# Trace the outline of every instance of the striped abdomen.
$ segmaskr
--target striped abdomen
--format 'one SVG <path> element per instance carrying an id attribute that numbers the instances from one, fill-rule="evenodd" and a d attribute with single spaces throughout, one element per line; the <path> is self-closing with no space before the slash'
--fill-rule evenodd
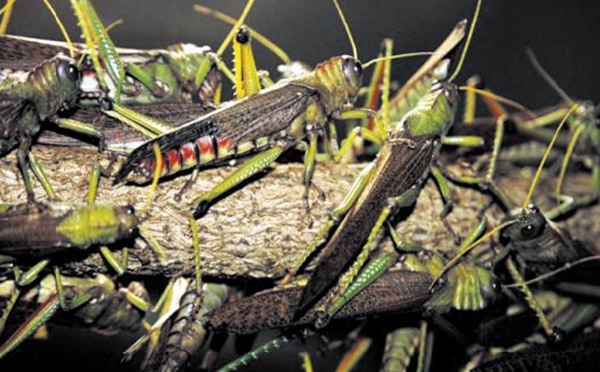
<path id="1" fill-rule="evenodd" d="M 216 163 L 221 160 L 225 160 L 248 153 L 268 145 L 268 138 L 264 137 L 254 141 L 250 141 L 242 143 L 236 146 L 230 138 L 221 138 L 215 135 L 205 135 L 192 142 L 188 142 L 175 149 L 168 150 L 161 153 L 163 161 L 160 177 L 171 175 L 183 170 L 212 163 Z M 156 164 L 156 157 L 150 157 L 142 160 L 138 167 L 127 177 L 127 182 L 144 183 L 151 181 L 154 175 Z"/>

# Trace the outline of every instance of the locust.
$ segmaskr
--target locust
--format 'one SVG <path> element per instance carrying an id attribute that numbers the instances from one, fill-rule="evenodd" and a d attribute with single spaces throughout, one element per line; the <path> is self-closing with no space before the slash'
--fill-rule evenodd
<path id="1" fill-rule="evenodd" d="M 61 306 L 64 311 L 75 311 L 74 315 L 100 334 L 111 335 L 123 330 L 134 331 L 141 327 L 143 314 L 146 310 L 149 297 L 144 287 L 138 282 L 131 282 L 127 288 L 117 289 L 115 282 L 100 273 L 93 278 L 66 277 L 57 273 L 47 275 L 37 286 L 24 295 L 24 300 L 40 303 L 40 307 L 0 346 L 0 360 L 17 347 L 28 337 L 52 318 Z M 15 294 L 19 291 L 15 288 Z"/>
<path id="2" fill-rule="evenodd" d="M 302 266 L 305 259 L 325 240 L 326 244 L 305 288 L 295 316 L 299 319 L 328 290 L 333 286 L 358 256 L 358 260 L 351 267 L 347 276 L 341 279 L 337 291 L 343 292 L 352 278 L 364 263 L 379 232 L 384 223 L 401 209 L 414 204 L 425 181 L 429 175 L 431 165 L 440 149 L 443 138 L 453 123 L 458 94 L 455 86 L 451 81 L 459 70 L 460 64 L 451 79 L 434 82 L 414 108 L 407 113 L 401 121 L 392 125 L 384 121 L 380 135 L 382 147 L 377 158 L 364 169 L 356 180 L 345 199 L 337 209 L 333 211 L 330 221 L 307 249 L 307 253 L 301 259 L 301 263 L 292 268 L 292 273 Z M 330 239 L 326 239 L 330 229 L 339 224 L 337 228 Z M 438 63 L 448 68 L 449 60 L 445 58 Z M 464 57 L 468 48 L 464 48 L 462 56 Z M 470 33 L 474 31 L 473 22 Z"/>
<path id="3" fill-rule="evenodd" d="M 315 311 L 310 311 L 298 320 L 294 320 L 294 311 L 302 293 L 303 285 L 294 284 L 284 286 L 261 292 L 240 300 L 226 304 L 210 316 L 209 328 L 217 332 L 226 332 L 232 334 L 249 334 L 260 330 L 277 328 L 282 329 L 304 328 L 315 323 L 318 315 Z M 431 282 L 431 275 L 424 273 L 401 270 L 390 272 L 382 276 L 342 307 L 335 317 L 337 319 L 370 315 L 407 312 L 413 312 L 419 310 L 421 305 L 427 300 L 429 295 L 428 290 L 424 290 Z"/>
<path id="4" fill-rule="evenodd" d="M 166 339 L 163 344 L 155 348 L 149 348 L 145 358 L 144 369 L 150 370 L 177 371 L 183 368 L 191 357 L 195 356 L 209 335 L 206 325 L 208 321 L 208 315 L 226 302 L 231 292 L 231 287 L 224 284 L 208 283 L 203 283 L 201 291 L 196 290 L 196 281 L 190 279 L 185 293 L 181 298 L 179 309 L 167 323 L 161 326 L 161 338 Z"/>
<path id="5" fill-rule="evenodd" d="M 555 327 L 553 328 L 537 302 L 518 268 L 517 262 L 531 268 L 534 273 L 547 273 L 557 267 L 571 264 L 576 261 L 593 255 L 592 251 L 572 238 L 568 232 L 559 228 L 530 201 L 542 171 L 545 162 L 559 134 L 560 130 L 567 120 L 570 114 L 577 110 L 575 105 L 566 114 L 557 128 L 548 146 L 521 207 L 515 208 L 513 203 L 505 193 L 494 185 L 493 172 L 487 174 L 485 180 L 497 196 L 501 205 L 507 212 L 503 224 L 491 231 L 488 236 L 500 228 L 506 247 L 500 254 L 491 261 L 493 267 L 505 258 L 506 266 L 517 287 L 522 291 L 529 305 L 535 312 L 548 339 L 554 342 L 562 340 L 562 331 Z M 455 264 L 477 245 L 476 244 L 462 250 L 447 264 L 442 273 Z M 494 153 L 498 154 L 502 139 L 503 116 L 498 121 L 498 136 L 496 140 Z M 558 216 L 564 207 L 560 205 L 546 214 L 550 216 Z M 495 169 L 495 157 L 493 157 L 490 169 Z"/>
<path id="6" fill-rule="evenodd" d="M 347 55 L 334 57 L 320 64 L 309 73 L 280 81 L 274 85 L 251 96 L 222 106 L 212 112 L 192 121 L 176 130 L 160 136 L 139 147 L 130 154 L 115 177 L 115 183 L 125 182 L 144 183 L 149 181 L 150 171 L 156 165 L 151 148 L 157 143 L 165 160 L 161 176 L 168 176 L 189 168 L 219 165 L 239 156 L 253 152 L 261 152 L 208 192 L 193 201 L 193 209 L 197 215 L 202 214 L 214 199 L 270 165 L 286 150 L 299 144 L 304 137 L 308 138 L 310 143 L 305 162 L 305 184 L 307 190 L 314 166 L 317 138 L 327 120 L 350 107 L 356 98 L 361 84 L 363 67 L 355 53 L 352 57 Z"/>
<path id="7" fill-rule="evenodd" d="M 138 227 L 139 221 L 132 206 L 96 205 L 93 201 L 100 171 L 97 166 L 92 173 L 90 184 L 89 204 L 80 206 L 64 202 L 54 202 L 19 205 L 13 206 L 0 215 L 1 226 L 0 230 L 1 254 L 22 257 L 43 257 L 75 248 L 86 249 L 93 245 L 106 245 L 132 237 Z M 51 188 L 50 195 L 55 196 Z"/>
<path id="8" fill-rule="evenodd" d="M 422 291 L 427 282 L 443 268 L 444 262 L 440 255 L 433 254 L 431 258 L 425 259 L 414 254 L 415 247 L 407 245 L 396 252 L 386 252 L 372 259 L 354 282 L 330 309 L 328 317 L 337 319 L 378 316 L 420 312 L 439 315 L 447 312 L 451 309 L 464 310 L 478 310 L 488 307 L 498 296 L 500 288 L 498 280 L 488 270 L 469 262 L 462 263 L 448 274 L 445 284 L 439 286 L 434 292 Z M 209 325 L 216 332 L 226 332 L 236 334 L 246 334 L 265 329 L 277 328 L 284 331 L 283 336 L 269 342 L 226 366 L 221 370 L 233 370 L 250 362 L 266 354 L 275 347 L 280 347 L 299 329 L 314 327 L 320 318 L 318 312 L 313 308 L 299 320 L 294 320 L 294 310 L 302 295 L 303 279 L 295 283 L 260 292 L 246 298 L 225 304 L 211 315 Z M 404 256 L 400 270 L 387 271 L 399 258 L 401 250 Z M 463 244 L 467 245 L 474 241 L 480 229 L 467 238 Z"/>
<path id="9" fill-rule="evenodd" d="M 331 116 L 341 107 L 353 101 L 361 84 L 361 65 L 350 56 L 334 57 L 334 58 L 321 64 L 310 74 L 290 80 L 285 80 L 255 95 L 218 109 L 187 124 L 175 131 L 168 133 L 150 141 L 132 152 L 115 178 L 115 182 L 127 181 L 142 183 L 148 181 L 155 162 L 152 155 L 148 150 L 157 142 L 166 160 L 162 173 L 163 177 L 198 165 L 226 161 L 230 158 L 249 151 L 268 148 L 270 143 L 272 148 L 250 164 L 260 164 L 259 159 L 267 163 L 262 168 L 274 160 L 286 149 L 292 146 L 302 136 L 304 129 L 314 134 L 318 129 L 318 123 L 324 121 L 326 116 Z M 333 79 L 324 84 L 318 80 L 333 72 Z M 301 122 L 305 120 L 311 124 L 303 128 Z"/>
<path id="10" fill-rule="evenodd" d="M 503 360 L 502 355 L 515 355 L 525 351 L 525 355 L 529 354 L 535 359 L 537 350 L 545 340 L 540 334 L 535 332 L 537 323 L 534 315 L 529 312 L 527 307 L 517 303 L 508 307 L 505 314 L 479 324 L 477 331 L 478 337 L 478 342 L 487 348 L 476 353 L 465 367 L 470 369 L 490 363 L 490 360 Z M 554 292 L 546 290 L 538 290 L 534 294 L 536 300 L 548 315 L 553 324 L 559 324 L 561 328 L 570 333 L 592 322 L 597 318 L 599 311 L 598 307 L 592 303 L 582 303 L 572 298 L 561 296 Z M 555 351 L 565 351 L 569 349 L 568 340 L 566 345 L 560 345 Z M 577 353 L 573 353 L 574 360 L 578 358 Z"/>
<path id="11" fill-rule="evenodd" d="M 211 102 L 221 78 L 216 65 L 212 63 L 210 47 L 183 43 L 168 46 L 164 49 L 156 49 L 146 50 L 126 48 L 115 48 L 123 65 L 127 66 L 121 96 L 115 99 L 114 84 L 107 85 L 105 92 L 100 84 L 98 74 L 104 77 L 107 73 L 103 67 L 98 73 L 91 64 L 89 52 L 84 44 L 74 44 L 75 52 L 75 60 L 84 60 L 80 67 L 83 71 L 83 78 L 80 84 L 81 93 L 80 98 L 87 102 L 92 102 L 100 96 L 106 95 L 124 104 L 141 104 L 177 102 Z M 2 67 L 14 70 L 27 70 L 35 65 L 60 53 L 68 55 L 69 49 L 65 43 L 49 40 L 10 35 L 0 37 L 0 55 L 2 55 Z M 197 84 L 195 75 L 191 75 L 206 61 L 210 64 L 207 74 L 199 77 Z"/>
<path id="12" fill-rule="evenodd" d="M 554 131 L 545 127 L 553 124 L 557 124 L 568 112 L 572 111 L 567 120 L 569 131 L 569 137 L 559 137 L 556 141 L 556 146 L 563 150 L 564 154 L 556 188 L 556 198 L 561 201 L 561 206 L 552 211 L 551 220 L 567 215 L 579 208 L 588 206 L 596 203 L 600 192 L 600 174 L 598 156 L 600 145 L 600 132 L 598 132 L 598 107 L 591 101 L 575 101 L 562 89 L 554 78 L 544 69 L 531 50 L 527 48 L 526 53 L 536 71 L 563 100 L 562 104 L 532 112 L 528 110 L 523 114 L 511 114 L 497 101 L 498 97 L 490 92 L 478 90 L 487 106 L 496 118 L 501 117 L 514 123 L 518 133 L 539 142 L 548 143 L 554 135 Z M 562 194 L 561 190 L 570 159 L 575 155 L 582 159 L 587 168 L 591 168 L 592 176 L 589 194 L 577 197 L 572 197 Z M 473 116 L 471 112 L 469 119 Z"/>
<path id="13" fill-rule="evenodd" d="M 588 333 L 578 335 L 564 347 L 558 350 L 548 345 L 538 345 L 512 353 L 501 354 L 498 358 L 482 364 L 470 370 L 478 372 L 506 370 L 525 370 L 533 366 L 541 370 L 562 369 L 568 370 L 579 369 L 595 370 L 598 366 L 598 360 L 596 357 L 600 340 L 598 331 L 595 330 Z"/>
<path id="14" fill-rule="evenodd" d="M 33 139 L 39 131 L 42 122 L 48 120 L 57 120 L 59 111 L 71 106 L 77 98 L 80 73 L 73 60 L 60 55 L 40 64 L 27 73 L 16 72 L 3 75 L 0 81 L 0 156 L 3 156 L 18 146 L 17 157 L 27 191 L 28 200 L 33 201 L 34 197 L 28 168 L 29 164 L 28 155 Z"/>
<path id="15" fill-rule="evenodd" d="M 294 330 L 301 329 L 314 323 L 317 318 L 317 312 L 308 312 L 301 320 L 294 320 L 294 311 L 302 293 L 302 285 L 294 284 L 261 292 L 246 298 L 225 304 L 211 314 L 208 324 L 210 330 L 219 333 L 224 332 L 236 334 L 249 334 L 263 329 L 278 328 L 286 330 L 283 335 L 268 342 L 218 370 L 223 371 L 231 371 L 236 370 L 265 355 L 269 354 L 272 350 L 280 348 L 292 338 Z M 336 319 L 352 318 L 366 316 L 415 312 L 428 297 L 427 283 L 430 283 L 431 276 L 425 273 L 413 272 L 402 270 L 387 272 L 346 304 L 340 310 L 335 316 Z"/>

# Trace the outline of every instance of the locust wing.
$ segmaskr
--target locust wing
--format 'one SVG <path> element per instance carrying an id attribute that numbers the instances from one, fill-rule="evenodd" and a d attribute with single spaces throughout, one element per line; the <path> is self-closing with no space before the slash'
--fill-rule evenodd
<path id="1" fill-rule="evenodd" d="M 64 43 L 56 42 L 48 40 L 37 39 L 15 36 L 6 35 L 0 37 L 0 68 L 7 69 L 25 71 L 30 70 L 46 60 L 50 59 L 59 54 L 69 55 L 69 50 Z"/>
<path id="2" fill-rule="evenodd" d="M 311 98 L 317 94 L 316 89 L 304 86 L 288 83 L 277 85 L 258 94 L 224 106 L 184 125 L 178 129 L 148 141 L 133 151 L 122 166 L 115 179 L 115 183 L 121 182 L 146 159 L 154 157 L 154 145 L 157 144 L 162 154 L 171 150 L 178 150 L 183 145 L 205 136 L 212 136 L 220 140 L 230 140 L 233 147 L 241 143 L 276 134 L 288 129 L 293 120 L 305 111 Z"/>

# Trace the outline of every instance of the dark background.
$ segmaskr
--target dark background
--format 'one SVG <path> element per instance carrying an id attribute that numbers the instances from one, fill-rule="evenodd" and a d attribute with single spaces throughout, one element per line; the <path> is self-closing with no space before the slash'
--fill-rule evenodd
<path id="1" fill-rule="evenodd" d="M 491 88 L 532 108 L 556 103 L 558 98 L 533 71 L 524 53 L 526 47 L 531 47 L 542 63 L 572 97 L 599 101 L 600 93 L 596 87 L 600 82 L 596 49 L 600 41 L 600 6 L 593 0 L 558 1 L 540 0 L 485 0 L 471 49 L 461 75 L 460 84 L 473 73 L 481 74 Z M 356 41 L 360 58 L 364 61 L 375 57 L 381 40 L 385 37 L 394 38 L 396 53 L 433 50 L 461 18 L 472 18 L 476 0 L 396 0 L 372 1 L 346 0 L 341 3 Z M 166 1 L 129 0 L 125 1 L 96 1 L 95 5 L 106 25 L 120 18 L 126 22 L 110 31 L 116 45 L 140 48 L 156 48 L 183 41 L 217 48 L 230 28 L 218 21 L 196 13 L 192 10 L 193 0 Z M 313 65 L 334 55 L 352 52 L 332 2 L 327 0 L 257 0 L 246 22 L 285 49 L 291 57 Z M 62 40 L 59 30 L 41 1 L 21 1 L 17 3 L 8 33 Z M 245 0 L 205 0 L 201 3 L 235 16 L 240 15 Z M 60 16 L 66 22 L 72 38 L 77 39 L 79 35 L 68 1 L 53 1 Z M 424 59 L 418 58 L 394 62 L 394 77 L 400 81 L 408 77 Z M 259 68 L 275 71 L 278 60 L 259 46 L 255 46 Z M 231 53 L 226 51 L 225 60 L 231 59 Z"/>
<path id="2" fill-rule="evenodd" d="M 557 103 L 559 99 L 533 70 L 524 53 L 525 47 L 531 47 L 542 63 L 571 97 L 599 101 L 598 47 L 600 39 L 600 6 L 593 0 L 561 1 L 535 0 L 485 0 L 479 21 L 467 60 L 458 83 L 478 72 L 496 92 L 516 100 L 533 109 Z M 433 50 L 461 18 L 472 18 L 476 0 L 446 0 L 362 1 L 342 1 L 342 5 L 355 38 L 361 59 L 365 61 L 375 56 L 381 40 L 385 37 L 394 38 L 396 53 Z M 95 6 L 106 25 L 120 18 L 126 22 L 109 32 L 117 46 L 141 48 L 159 48 L 175 42 L 191 42 L 201 45 L 207 44 L 217 49 L 230 27 L 194 12 L 191 0 L 171 1 L 128 0 L 124 1 L 96 1 Z M 351 52 L 346 35 L 332 3 L 326 0 L 258 0 L 246 22 L 280 45 L 291 57 L 313 65 L 334 55 Z M 106 338 L 54 329 L 51 340 L 44 342 L 32 341 L 2 363 L 2 371 L 20 370 L 41 362 L 47 369 L 78 370 L 128 370 L 132 365 L 118 366 L 119 355 L 135 338 Z M 62 40 L 59 30 L 41 1 L 19 1 L 16 5 L 8 32 L 16 35 Z M 241 0 L 205 0 L 201 3 L 235 16 L 239 15 L 245 3 Z M 73 38 L 77 40 L 79 33 L 68 2 L 55 0 L 54 4 Z M 394 78 L 402 82 L 418 67 L 422 59 L 394 61 Z M 278 60 L 259 46 L 255 46 L 256 57 L 259 67 L 274 72 Z M 275 370 L 300 370 L 301 364 L 295 352 L 302 348 L 296 347 L 294 352 L 275 362 Z M 332 356 L 327 368 L 324 359 L 315 361 L 317 371 L 324 371 L 334 365 L 339 356 Z M 83 347 L 84 338 L 93 342 Z M 230 59 L 230 52 L 226 52 L 225 59 Z"/>

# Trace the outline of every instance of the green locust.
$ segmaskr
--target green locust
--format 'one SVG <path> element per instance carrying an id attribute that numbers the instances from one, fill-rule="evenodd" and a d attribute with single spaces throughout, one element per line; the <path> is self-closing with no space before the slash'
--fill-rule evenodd
<path id="1" fill-rule="evenodd" d="M 563 118 L 548 146 L 521 207 L 515 208 L 512 201 L 503 190 L 496 186 L 493 177 L 493 171 L 486 176 L 484 187 L 494 192 L 502 207 L 507 213 L 502 225 L 488 233 L 488 236 L 497 230 L 501 229 L 501 237 L 506 248 L 502 250 L 501 254 L 495 257 L 490 264 L 494 267 L 505 259 L 506 267 L 515 284 L 523 293 L 527 302 L 535 312 L 547 337 L 552 341 L 559 341 L 562 337 L 562 332 L 558 329 L 552 327 L 534 297 L 523 276 L 524 267 L 537 274 L 546 274 L 556 268 L 564 265 L 568 266 L 579 259 L 585 259 L 594 254 L 590 249 L 571 237 L 569 233 L 551 222 L 551 218 L 559 215 L 563 210 L 563 205 L 559 205 L 545 215 L 531 202 L 532 196 L 546 161 L 563 125 L 567 122 L 569 115 L 578 109 L 575 105 Z M 458 253 L 444 268 L 443 273 L 453 266 L 478 244 L 473 244 Z M 503 116 L 498 121 L 498 130 L 493 153 L 498 155 L 502 140 L 503 122 Z M 495 169 L 495 155 L 490 166 L 491 170 Z M 523 269 L 519 270 L 519 264 Z"/>
<path id="2" fill-rule="evenodd" d="M 144 287 L 138 282 L 131 282 L 128 288 L 117 289 L 115 283 L 106 276 L 99 274 L 92 278 L 65 277 L 57 273 L 55 275 L 49 274 L 34 288 L 24 295 L 23 298 L 37 301 L 41 305 L 0 347 L 0 359 L 4 357 L 53 317 L 60 307 L 65 311 L 74 311 L 74 315 L 90 326 L 97 332 L 106 335 L 111 335 L 122 330 L 135 331 L 141 326 L 143 315 L 146 310 L 149 297 Z M 14 288 L 14 293 L 18 293 L 18 289 Z"/>
<path id="3" fill-rule="evenodd" d="M 3 73 L 0 77 L 0 156 L 4 156 L 14 149 L 18 147 L 17 157 L 27 191 L 28 200 L 33 202 L 34 196 L 30 176 L 28 170 L 29 164 L 28 155 L 33 139 L 39 132 L 42 122 L 49 120 L 61 124 L 58 114 L 61 110 L 68 109 L 77 99 L 79 90 L 80 72 L 72 59 L 59 55 L 41 63 L 26 73 L 21 72 Z"/>
<path id="4" fill-rule="evenodd" d="M 561 149 L 564 154 L 556 188 L 556 198 L 561 201 L 560 208 L 555 208 L 549 216 L 550 220 L 565 216 L 579 208 L 597 203 L 600 192 L 600 162 L 599 158 L 600 150 L 600 132 L 598 128 L 599 107 L 589 101 L 574 101 L 567 94 L 541 65 L 531 50 L 527 49 L 527 55 L 535 69 L 548 84 L 563 100 L 561 104 L 535 111 L 526 110 L 520 105 L 516 105 L 525 113 L 509 113 L 501 104 L 502 100 L 498 102 L 501 98 L 486 90 L 476 90 L 482 97 L 489 110 L 497 119 L 503 117 L 505 121 L 514 123 L 517 133 L 523 136 L 546 144 L 553 138 L 555 130 L 546 127 L 559 123 L 569 111 L 573 111 L 568 116 L 567 123 L 569 130 L 569 136 L 559 136 L 555 143 L 557 148 Z M 573 197 L 562 194 L 561 190 L 569 162 L 575 156 L 582 160 L 585 166 L 591 169 L 592 175 L 589 194 L 583 196 Z M 472 121 L 474 109 L 470 110 L 468 122 Z M 509 100 L 510 104 L 515 103 Z"/>
<path id="5" fill-rule="evenodd" d="M 115 178 L 115 183 L 126 181 L 137 183 L 147 183 L 156 164 L 152 148 L 157 143 L 165 160 L 161 175 L 168 176 L 185 169 L 226 163 L 232 158 L 254 152 L 260 152 L 214 189 L 196 199 L 193 208 L 196 214 L 202 214 L 214 199 L 270 165 L 286 150 L 301 143 L 302 139 L 308 137 L 310 144 L 305 161 L 306 167 L 305 183 L 308 187 L 314 166 L 317 138 L 327 120 L 350 107 L 356 98 L 361 84 L 363 66 L 358 60 L 355 53 L 355 57 L 345 56 L 334 57 L 318 65 L 313 71 L 281 81 L 271 87 L 232 103 L 224 104 L 216 110 L 188 123 L 176 130 L 160 136 L 139 147 L 128 157 Z"/>
<path id="6" fill-rule="evenodd" d="M 332 212 L 330 220 L 308 248 L 306 253 L 292 270 L 294 274 L 315 249 L 325 241 L 325 246 L 305 288 L 296 315 L 298 319 L 309 309 L 339 280 L 338 293 L 343 292 L 366 260 L 384 223 L 395 215 L 403 208 L 410 207 L 415 203 L 424 182 L 429 176 L 432 162 L 436 158 L 442 144 L 442 140 L 453 123 L 458 96 L 456 87 L 451 81 L 442 80 L 433 82 L 427 89 L 427 93 L 419 99 L 414 108 L 410 109 L 402 120 L 389 124 L 385 116 L 387 109 L 384 99 L 382 114 L 384 119 L 378 136 L 381 140 L 382 146 L 377 158 L 364 169 L 354 183 L 345 199 L 337 209 Z M 429 68 L 446 77 L 449 66 L 449 57 L 445 56 Z M 330 229 L 339 224 L 331 238 L 327 239 Z M 349 269 L 348 274 L 340 279 L 340 275 Z M 455 78 L 462 59 L 459 66 L 451 78 Z M 468 48 L 463 49 L 463 59 Z M 470 32 L 472 35 L 474 23 L 472 23 Z"/>

